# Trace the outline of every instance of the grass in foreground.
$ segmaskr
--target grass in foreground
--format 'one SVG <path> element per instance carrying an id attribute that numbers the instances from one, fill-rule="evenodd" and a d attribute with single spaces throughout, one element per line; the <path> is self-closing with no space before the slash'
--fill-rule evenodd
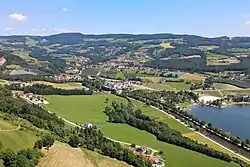
<path id="1" fill-rule="evenodd" d="M 38 138 L 37 136 L 36 138 L 36 134 L 30 131 L 19 130 L 15 130 L 18 128 L 15 126 L 14 126 L 8 122 L 1 119 L 0 120 L 0 140 L 4 147 L 9 148 L 14 150 L 18 150 L 27 148 L 31 148 L 33 147 L 35 142 Z M 9 131 L 6 131 L 7 130 Z"/>
<path id="2" fill-rule="evenodd" d="M 128 165 L 123 162 L 103 156 L 95 152 L 90 151 L 85 149 L 75 148 L 73 148 L 68 145 L 64 143 L 55 142 L 53 146 L 48 150 L 43 150 L 43 151 L 45 155 L 40 161 L 37 167 L 59 167 L 57 166 L 63 167 L 67 167 L 71 166 L 78 167 L 102 167 L 106 166 L 113 167 L 126 167 L 130 166 Z"/>
<path id="3" fill-rule="evenodd" d="M 227 163 L 223 161 L 217 159 L 211 158 L 202 154 L 195 152 L 179 147 L 162 142 L 158 141 L 156 137 L 145 131 L 142 131 L 132 127 L 125 124 L 116 124 L 106 122 L 107 118 L 103 111 L 106 105 L 105 100 L 108 96 L 110 105 L 113 100 L 126 101 L 123 99 L 117 97 L 113 95 L 94 95 L 92 96 L 46 96 L 50 103 L 49 105 L 44 106 L 50 111 L 56 112 L 58 115 L 63 117 L 74 122 L 80 123 L 89 122 L 96 124 L 100 127 L 105 136 L 122 141 L 132 143 L 139 145 L 145 145 L 159 150 L 163 150 L 164 154 L 163 157 L 166 161 L 166 166 L 171 167 L 200 167 L 201 165 L 204 167 L 218 166 L 219 167 L 237 167 L 237 165 L 233 163 Z M 147 114 L 155 117 L 156 118 L 160 118 L 161 116 L 158 111 L 145 107 L 141 106 L 137 103 L 134 103 L 134 105 L 139 105 L 139 107 L 143 107 L 143 111 Z M 185 127 L 181 125 L 176 123 L 174 119 L 164 117 L 163 121 L 168 123 L 170 127 L 179 126 L 184 129 Z M 183 131 L 188 132 L 190 131 L 183 130 Z"/>

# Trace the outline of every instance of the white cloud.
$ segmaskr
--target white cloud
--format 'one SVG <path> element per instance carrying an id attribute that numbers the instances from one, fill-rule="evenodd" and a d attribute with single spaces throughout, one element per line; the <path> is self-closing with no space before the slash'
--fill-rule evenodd
<path id="1" fill-rule="evenodd" d="M 44 28 L 34 28 L 31 30 L 31 34 L 34 35 L 43 35 L 48 34 L 48 30 Z"/>
<path id="2" fill-rule="evenodd" d="M 63 13 L 64 12 L 66 12 L 70 9 L 66 8 L 62 8 Z"/>
<path id="3" fill-rule="evenodd" d="M 10 31 L 14 29 L 10 27 L 9 27 L 4 29 L 6 30 L 4 31 Z"/>
<path id="4" fill-rule="evenodd" d="M 250 20 L 246 21 L 245 20 L 245 24 L 250 25 Z"/>
<path id="5" fill-rule="evenodd" d="M 59 33 L 74 32 L 72 30 L 65 28 L 53 28 L 53 31 Z"/>
<path id="6" fill-rule="evenodd" d="M 22 21 L 26 21 L 27 20 L 27 16 L 17 13 L 12 13 L 14 14 L 10 14 L 9 17 L 10 19 L 15 20 Z"/>

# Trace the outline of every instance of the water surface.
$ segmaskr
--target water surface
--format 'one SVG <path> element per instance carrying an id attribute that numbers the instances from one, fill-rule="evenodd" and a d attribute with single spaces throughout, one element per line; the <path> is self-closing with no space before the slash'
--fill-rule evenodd
<path id="1" fill-rule="evenodd" d="M 242 140 L 243 139 L 250 139 L 250 105 L 233 105 L 228 107 L 222 108 L 217 108 L 205 106 L 195 106 L 191 108 L 190 113 L 198 117 L 198 119 L 206 121 L 207 123 L 210 122 L 214 125 L 213 126 L 218 128 L 223 129 L 224 132 L 230 132 L 235 136 L 240 136 Z"/>

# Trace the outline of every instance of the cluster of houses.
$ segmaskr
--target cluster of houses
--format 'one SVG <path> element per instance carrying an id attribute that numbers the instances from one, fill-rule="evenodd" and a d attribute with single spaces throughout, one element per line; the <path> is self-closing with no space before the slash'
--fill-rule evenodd
<path id="1" fill-rule="evenodd" d="M 109 82 L 110 81 L 106 82 L 103 86 L 103 90 L 109 91 L 113 91 L 126 90 L 131 90 L 133 89 L 133 85 L 132 83 L 128 81 L 123 81 L 125 82 L 121 81 L 113 81 Z"/>
<path id="2" fill-rule="evenodd" d="M 27 93 L 22 96 L 22 97 L 27 100 L 35 104 L 49 104 L 49 102 L 39 95 L 31 93 Z"/>
<path id="3" fill-rule="evenodd" d="M 62 81 L 77 80 L 81 80 L 82 78 L 80 75 L 76 74 L 77 75 L 71 74 L 61 74 L 53 77 L 54 79 L 54 80 L 58 81 Z"/>
<path id="4" fill-rule="evenodd" d="M 0 60 L 0 66 L 2 66 L 7 60 L 3 57 L 1 57 Z"/>
<path id="5" fill-rule="evenodd" d="M 165 165 L 164 161 L 160 156 L 156 156 L 152 154 L 148 155 L 147 154 L 149 150 L 149 148 L 142 146 L 141 147 L 137 147 L 135 151 L 134 150 L 134 155 L 137 156 L 142 156 L 144 160 L 148 159 L 151 163 L 153 167 L 164 167 Z"/>
<path id="6" fill-rule="evenodd" d="M 241 102 L 250 102 L 250 96 L 248 95 L 234 94 L 236 95 L 232 94 L 228 94 L 230 95 L 226 95 L 223 99 L 225 101 L 226 99 L 226 101 Z"/>

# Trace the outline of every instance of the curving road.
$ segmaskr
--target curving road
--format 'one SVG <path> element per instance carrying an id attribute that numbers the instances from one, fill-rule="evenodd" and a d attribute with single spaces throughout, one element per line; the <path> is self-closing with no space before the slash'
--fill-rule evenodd
<path id="1" fill-rule="evenodd" d="M 82 128 L 82 127 L 73 122 L 70 121 L 66 119 L 59 116 L 56 116 L 61 119 L 67 123 L 73 126 Z M 129 143 L 113 139 L 106 136 L 103 136 L 110 140 L 121 144 L 128 145 L 129 145 L 130 147 L 131 143 Z M 152 151 L 153 152 L 149 155 L 152 156 L 155 154 L 153 153 L 160 152 L 158 150 L 148 147 L 146 147 Z M 54 112 L 49 111 L 48 112 L 52 114 Z M 136 145 L 136 147 L 140 147 L 140 145 Z"/>

